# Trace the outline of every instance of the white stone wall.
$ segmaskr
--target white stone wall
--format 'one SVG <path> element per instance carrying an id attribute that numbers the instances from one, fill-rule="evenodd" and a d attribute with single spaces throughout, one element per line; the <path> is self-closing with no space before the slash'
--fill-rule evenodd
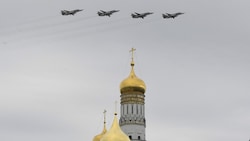
<path id="1" fill-rule="evenodd" d="M 125 125 L 121 126 L 121 129 L 129 136 L 131 136 L 131 140 L 140 140 L 138 139 L 143 140 L 145 140 L 145 127 L 142 125 Z"/>
<path id="2" fill-rule="evenodd" d="M 145 125 L 146 127 L 145 119 L 144 104 L 122 104 L 121 106 L 120 113 L 121 111 L 120 124 L 121 128 L 126 134 L 132 138 L 131 140 L 145 140 Z"/>

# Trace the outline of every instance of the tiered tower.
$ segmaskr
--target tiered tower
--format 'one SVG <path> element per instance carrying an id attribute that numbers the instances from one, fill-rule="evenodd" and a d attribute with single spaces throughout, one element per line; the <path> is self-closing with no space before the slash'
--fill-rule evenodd
<path id="1" fill-rule="evenodd" d="M 120 121 L 119 121 L 121 128 L 127 135 L 130 139 L 132 141 L 144 141 L 146 140 L 145 135 L 146 122 L 145 117 L 145 104 L 144 100 L 145 96 L 144 94 L 146 89 L 146 86 L 143 80 L 139 79 L 135 74 L 134 69 L 135 64 L 134 61 L 134 53 L 135 49 L 133 47 L 130 51 L 132 54 L 131 67 L 131 71 L 128 77 L 121 82 L 120 87 L 120 91 L 121 95 L 120 96 L 121 100 L 120 105 L 121 103 L 120 112 Z"/>

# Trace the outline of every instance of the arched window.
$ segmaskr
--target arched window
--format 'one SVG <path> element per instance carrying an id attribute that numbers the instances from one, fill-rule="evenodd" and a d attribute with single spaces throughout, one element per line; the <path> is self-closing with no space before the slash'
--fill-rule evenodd
<path id="1" fill-rule="evenodd" d="M 138 140 L 140 140 L 140 136 L 138 136 Z"/>
<path id="2" fill-rule="evenodd" d="M 131 134 L 129 137 L 130 141 L 132 138 Z"/>

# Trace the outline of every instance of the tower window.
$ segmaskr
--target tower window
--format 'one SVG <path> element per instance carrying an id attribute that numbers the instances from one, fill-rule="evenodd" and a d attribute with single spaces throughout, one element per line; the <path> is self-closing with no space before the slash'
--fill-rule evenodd
<path id="1" fill-rule="evenodd" d="M 132 138 L 131 134 L 129 137 L 130 141 Z"/>
<path id="2" fill-rule="evenodd" d="M 140 136 L 138 136 L 138 140 L 140 140 Z"/>
<path id="3" fill-rule="evenodd" d="M 136 105 L 136 112 L 138 115 L 138 105 Z"/>
<path id="4" fill-rule="evenodd" d="M 128 104 L 127 106 L 127 115 L 128 113 Z"/>
<path id="5" fill-rule="evenodd" d="M 133 113 L 133 104 L 131 109 L 132 111 L 132 115 Z"/>
<path id="6" fill-rule="evenodd" d="M 125 106 L 122 106 L 123 110 L 122 111 L 124 116 L 125 114 Z"/>

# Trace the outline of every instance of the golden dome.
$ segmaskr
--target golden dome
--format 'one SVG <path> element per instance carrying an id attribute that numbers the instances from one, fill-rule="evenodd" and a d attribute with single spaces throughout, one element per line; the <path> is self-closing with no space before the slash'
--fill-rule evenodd
<path id="1" fill-rule="evenodd" d="M 111 127 L 109 131 L 104 135 L 100 141 L 130 141 L 130 140 L 126 134 L 122 131 L 118 123 L 118 121 L 116 115 L 116 113 Z"/>
<path id="2" fill-rule="evenodd" d="M 144 94 L 146 89 L 146 86 L 143 80 L 142 80 L 135 75 L 134 68 L 134 64 L 132 60 L 131 65 L 131 71 L 128 77 L 125 79 L 120 83 L 120 90 L 121 94 L 126 94 L 128 92 L 138 92 Z"/>
<path id="3" fill-rule="evenodd" d="M 94 137 L 92 141 L 100 141 L 101 139 L 105 134 L 107 132 L 105 124 L 104 123 L 104 127 L 102 133 L 99 134 Z"/>
<path id="4" fill-rule="evenodd" d="M 94 137 L 92 141 L 100 141 L 101 139 L 107 131 L 106 126 L 106 110 L 104 110 L 103 114 L 104 112 L 104 125 L 102 133 L 99 134 L 95 136 Z"/>

